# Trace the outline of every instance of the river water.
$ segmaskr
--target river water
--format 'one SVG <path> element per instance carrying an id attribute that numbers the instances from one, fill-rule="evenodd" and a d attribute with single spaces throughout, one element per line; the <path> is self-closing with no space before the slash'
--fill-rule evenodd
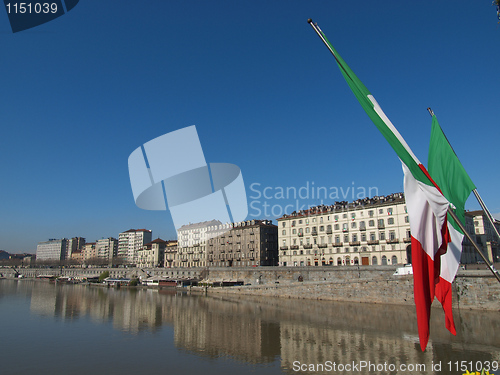
<path id="1" fill-rule="evenodd" d="M 414 307 L 337 303 L 332 302 L 191 294 L 170 290 L 134 289 L 112 289 L 93 286 L 55 284 L 46 282 L 25 280 L 0 280 L 0 374 L 72 375 L 107 374 L 181 374 L 225 375 L 234 374 L 314 374 L 318 373 L 345 374 L 461 374 L 481 366 L 490 368 L 490 374 L 500 374 L 496 369 L 500 360 L 500 312 L 455 310 L 456 338 L 444 328 L 444 315 L 440 309 L 432 309 L 431 341 L 423 354 L 419 348 Z"/>

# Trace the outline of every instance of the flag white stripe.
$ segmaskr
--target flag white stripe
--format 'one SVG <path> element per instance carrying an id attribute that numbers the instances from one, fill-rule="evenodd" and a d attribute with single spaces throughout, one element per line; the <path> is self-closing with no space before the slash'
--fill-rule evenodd
<path id="1" fill-rule="evenodd" d="M 404 187 L 407 210 L 409 217 L 411 234 L 421 245 L 424 250 L 433 261 L 434 255 L 440 247 L 443 241 L 441 230 L 447 214 L 447 208 L 448 202 L 436 187 L 427 185 L 415 179 L 406 165 L 402 163 L 404 174 Z"/>

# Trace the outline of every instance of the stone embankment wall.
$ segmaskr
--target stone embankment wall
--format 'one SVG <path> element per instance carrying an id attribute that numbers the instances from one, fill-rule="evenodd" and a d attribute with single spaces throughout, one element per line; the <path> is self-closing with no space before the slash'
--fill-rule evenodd
<path id="1" fill-rule="evenodd" d="M 210 281 L 233 280 L 241 280 L 246 285 L 239 287 L 207 288 L 207 293 L 213 293 L 268 296 L 273 297 L 357 302 L 388 304 L 413 304 L 413 276 L 393 276 L 397 266 L 356 266 L 354 267 L 258 267 L 236 268 L 186 268 L 182 269 L 164 268 L 147 269 L 129 268 L 91 268 L 43 269 L 27 268 L 18 270 L 25 277 L 35 277 L 39 275 L 84 276 L 98 276 L 105 271 L 109 271 L 111 277 L 133 277 L 162 276 L 176 278 L 198 278 Z M 500 311 L 500 283 L 486 270 L 460 270 L 453 284 L 453 304 L 461 308 L 484 309 Z M 3 268 L 0 272 L 4 277 L 14 277 L 14 270 Z"/>

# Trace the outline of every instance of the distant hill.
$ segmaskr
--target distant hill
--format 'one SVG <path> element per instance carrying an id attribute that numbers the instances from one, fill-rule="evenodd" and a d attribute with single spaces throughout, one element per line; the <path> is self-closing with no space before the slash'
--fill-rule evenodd
<path id="1" fill-rule="evenodd" d="M 7 252 L 3 250 L 0 250 L 0 260 L 10 259 L 9 258 L 10 254 Z"/>

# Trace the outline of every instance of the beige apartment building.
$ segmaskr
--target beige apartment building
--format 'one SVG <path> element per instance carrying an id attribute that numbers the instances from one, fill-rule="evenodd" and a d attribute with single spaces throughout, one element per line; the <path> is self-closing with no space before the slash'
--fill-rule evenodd
<path id="1" fill-rule="evenodd" d="M 411 237 L 409 221 L 403 193 L 396 193 L 387 196 L 359 199 L 351 203 L 345 202 L 338 202 L 329 206 L 323 205 L 285 215 L 278 219 L 279 255 L 279 266 L 336 266 L 406 264 L 411 262 Z"/>
<path id="2" fill-rule="evenodd" d="M 144 245 L 143 249 L 138 251 L 138 257 L 137 266 L 141 268 L 164 267 L 165 257 L 165 253 L 168 246 L 170 242 L 178 243 L 175 241 L 165 241 L 159 238 L 149 243 Z"/>
<path id="3" fill-rule="evenodd" d="M 491 263 L 500 261 L 500 250 L 499 241 L 493 227 L 487 217 L 485 212 L 481 210 L 476 211 L 465 211 L 466 221 L 469 220 L 473 222 L 474 231 L 468 233 L 471 233 L 473 238 L 486 257 Z M 475 252 L 474 248 L 469 250 L 471 259 L 475 259 L 475 261 L 480 261 L 483 259 Z M 468 241 L 464 238 L 464 246 L 463 253 L 466 251 L 465 244 L 467 244 L 467 247 L 472 247 Z M 499 231 L 500 227 L 500 222 L 495 220 L 495 226 Z"/>

